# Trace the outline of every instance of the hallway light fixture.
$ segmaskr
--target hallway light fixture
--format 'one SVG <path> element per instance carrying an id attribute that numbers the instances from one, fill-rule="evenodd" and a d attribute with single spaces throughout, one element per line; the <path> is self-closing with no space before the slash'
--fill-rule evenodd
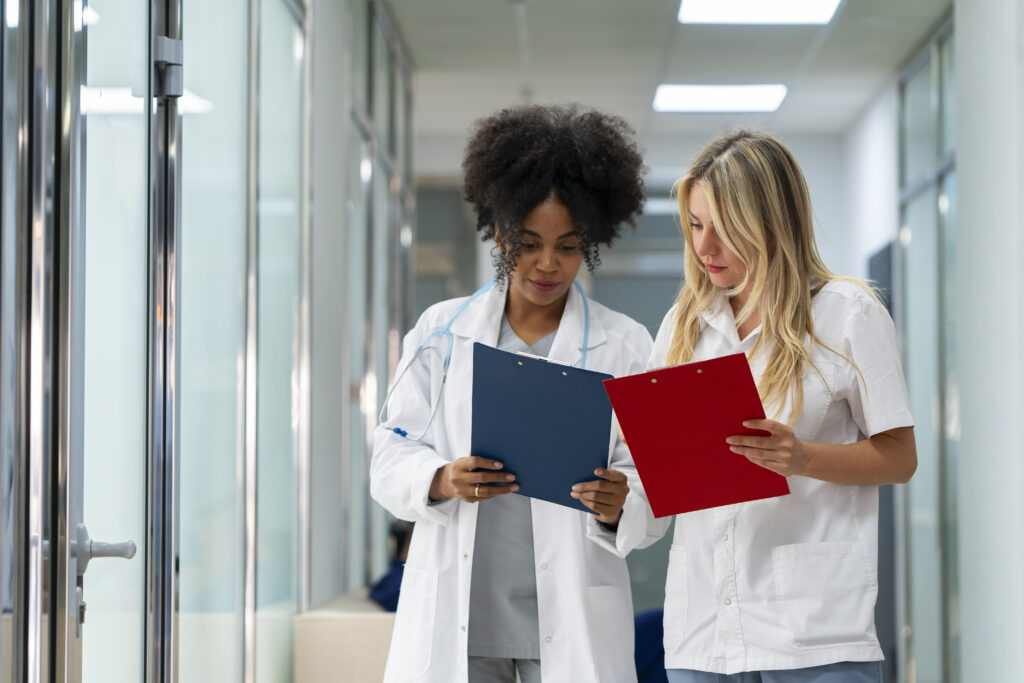
<path id="1" fill-rule="evenodd" d="M 744 24 L 748 25 L 761 24 L 783 25 L 804 24 L 829 24 L 841 0 L 681 0 L 678 16 L 679 23 L 711 24 Z"/>
<path id="2" fill-rule="evenodd" d="M 658 86 L 653 103 L 654 110 L 660 112 L 772 112 L 777 110 L 787 93 L 786 86 L 778 84 L 742 85 L 695 85 L 663 84 Z"/>

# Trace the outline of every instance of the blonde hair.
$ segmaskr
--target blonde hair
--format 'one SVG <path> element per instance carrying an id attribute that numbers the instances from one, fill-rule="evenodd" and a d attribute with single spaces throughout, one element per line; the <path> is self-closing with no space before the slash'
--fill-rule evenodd
<path id="1" fill-rule="evenodd" d="M 666 362 L 670 365 L 691 361 L 701 330 L 701 315 L 723 291 L 728 297 L 742 291 L 748 295 L 735 320 L 738 327 L 759 311 L 762 328 L 749 357 L 765 352 L 768 358 L 758 386 L 763 403 L 775 406 L 772 418 L 779 418 L 788 396 L 792 404 L 791 420 L 795 421 L 803 409 L 803 376 L 810 366 L 820 373 L 811 359 L 811 349 L 820 342 L 815 335 L 811 309 L 811 298 L 828 282 L 840 280 L 857 283 L 876 296 L 862 281 L 835 275 L 824 264 L 815 243 L 811 205 L 803 174 L 789 151 L 776 138 L 760 132 L 740 131 L 715 139 L 699 153 L 688 172 L 675 185 L 685 243 L 684 272 L 686 277 L 676 300 L 677 314 L 676 323 Z M 696 184 L 705 192 L 715 229 L 723 244 L 738 257 L 747 269 L 742 281 L 728 291 L 715 286 L 694 247 L 689 214 L 689 194 Z"/>

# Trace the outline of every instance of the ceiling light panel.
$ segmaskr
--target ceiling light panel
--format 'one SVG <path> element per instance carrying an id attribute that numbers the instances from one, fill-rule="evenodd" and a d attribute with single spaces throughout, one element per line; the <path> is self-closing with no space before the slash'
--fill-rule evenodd
<path id="1" fill-rule="evenodd" d="M 841 0 L 681 0 L 678 18 L 679 23 L 714 24 L 826 24 L 830 22 Z"/>
<path id="2" fill-rule="evenodd" d="M 660 112 L 772 112 L 777 110 L 787 93 L 786 86 L 779 84 L 742 85 L 690 85 L 664 84 L 658 86 L 653 103 L 654 110 Z"/>

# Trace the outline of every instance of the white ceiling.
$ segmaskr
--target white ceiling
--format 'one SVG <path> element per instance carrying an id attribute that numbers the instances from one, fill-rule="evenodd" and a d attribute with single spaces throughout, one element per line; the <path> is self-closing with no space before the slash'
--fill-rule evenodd
<path id="1" fill-rule="evenodd" d="M 633 125 L 647 146 L 668 136 L 707 136 L 744 124 L 780 133 L 838 134 L 846 131 L 876 94 L 893 79 L 909 57 L 949 11 L 950 0 L 844 0 L 829 26 L 732 26 L 682 25 L 677 22 L 678 0 L 526 0 L 391 0 L 390 5 L 414 61 L 414 130 L 419 147 L 430 148 L 430 140 L 443 140 L 459 149 L 471 122 L 511 103 L 524 101 L 523 92 L 530 92 L 532 102 L 578 102 L 621 115 Z M 674 114 L 653 112 L 651 105 L 657 84 L 664 83 L 784 83 L 790 91 L 778 111 L 770 114 Z"/>

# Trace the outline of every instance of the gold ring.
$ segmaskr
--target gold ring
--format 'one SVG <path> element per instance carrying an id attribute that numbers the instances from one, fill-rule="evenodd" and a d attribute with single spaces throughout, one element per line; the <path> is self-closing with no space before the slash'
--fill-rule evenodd
<path id="1" fill-rule="evenodd" d="M 478 483 L 475 487 L 474 494 L 474 496 L 479 498 L 480 497 L 479 490 L 480 485 Z"/>

